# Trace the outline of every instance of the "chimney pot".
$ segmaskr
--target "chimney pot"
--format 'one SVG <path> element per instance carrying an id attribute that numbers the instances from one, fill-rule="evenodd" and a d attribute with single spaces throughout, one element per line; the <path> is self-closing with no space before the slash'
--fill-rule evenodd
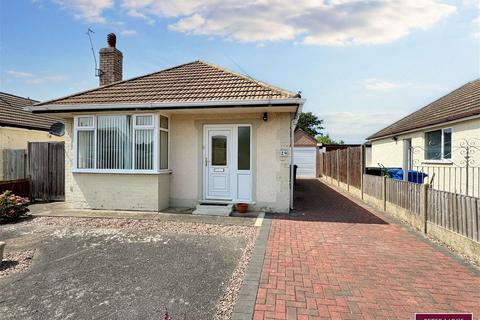
<path id="1" fill-rule="evenodd" d="M 113 33 L 111 33 L 107 35 L 107 42 L 109 46 L 110 47 L 111 47 L 115 48 L 116 46 L 116 35 Z"/>
<path id="2" fill-rule="evenodd" d="M 107 85 L 114 82 L 121 81 L 123 76 L 123 53 L 116 48 L 116 37 L 114 33 L 110 33 L 107 37 L 107 40 L 109 47 L 100 49 L 100 55 L 99 62 L 100 71 L 99 82 L 100 86 Z"/>

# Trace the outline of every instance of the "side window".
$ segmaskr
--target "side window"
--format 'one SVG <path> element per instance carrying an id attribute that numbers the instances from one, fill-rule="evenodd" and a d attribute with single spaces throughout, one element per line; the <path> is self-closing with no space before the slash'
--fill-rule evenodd
<path id="1" fill-rule="evenodd" d="M 239 126 L 238 129 L 238 156 L 237 160 L 238 162 L 238 170 L 250 170 L 250 159 L 251 141 L 250 143 L 251 131 L 250 133 L 251 128 L 248 126 Z"/>
<path id="2" fill-rule="evenodd" d="M 442 132 L 441 130 L 437 130 L 435 131 L 427 132 L 425 135 L 425 159 L 428 160 L 441 160 L 441 152 L 442 146 L 441 142 L 442 138 Z"/>
<path id="3" fill-rule="evenodd" d="M 452 128 L 446 128 L 425 133 L 425 160 L 447 160 L 451 159 L 452 155 Z"/>

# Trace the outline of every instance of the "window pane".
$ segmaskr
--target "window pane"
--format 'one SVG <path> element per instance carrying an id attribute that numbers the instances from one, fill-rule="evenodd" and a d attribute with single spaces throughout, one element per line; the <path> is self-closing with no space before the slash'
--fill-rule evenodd
<path id="1" fill-rule="evenodd" d="M 98 116 L 97 121 L 97 169 L 132 169 L 132 117 L 128 115 L 129 116 Z"/>
<path id="2" fill-rule="evenodd" d="M 212 165 L 221 166 L 225 166 L 227 163 L 227 137 L 225 136 L 220 135 L 218 136 L 213 136 L 212 139 L 212 156 L 211 154 L 212 161 Z"/>
<path id="3" fill-rule="evenodd" d="M 250 127 L 239 127 L 238 130 L 238 170 L 250 170 Z"/>
<path id="4" fill-rule="evenodd" d="M 136 125 L 141 126 L 152 126 L 153 124 L 153 116 L 149 115 L 145 116 L 136 116 Z"/>
<path id="5" fill-rule="evenodd" d="M 142 170 L 153 170 L 153 130 L 149 129 L 144 130 L 135 130 L 135 169 Z"/>
<path id="6" fill-rule="evenodd" d="M 94 151 L 94 131 L 78 131 L 78 138 L 77 136 L 78 141 L 77 164 L 77 168 L 82 169 L 90 169 L 94 168 L 94 160 L 95 156 Z"/>
<path id="7" fill-rule="evenodd" d="M 93 127 L 93 117 L 79 117 L 78 120 L 78 127 Z"/>
<path id="8" fill-rule="evenodd" d="M 452 133 L 451 129 L 447 129 L 443 131 L 444 137 L 444 156 L 442 156 L 446 159 L 451 159 L 451 145 Z"/>
<path id="9" fill-rule="evenodd" d="M 425 158 L 428 160 L 440 160 L 441 158 L 441 137 L 442 133 L 441 129 L 436 131 L 428 132 L 425 135 Z"/>
<path id="10" fill-rule="evenodd" d="M 168 132 L 162 131 L 160 131 L 160 151 L 159 149 L 160 155 L 160 169 L 168 169 Z"/>
<path id="11" fill-rule="evenodd" d="M 164 129 L 168 129 L 168 118 L 164 116 L 160 116 L 160 127 Z"/>

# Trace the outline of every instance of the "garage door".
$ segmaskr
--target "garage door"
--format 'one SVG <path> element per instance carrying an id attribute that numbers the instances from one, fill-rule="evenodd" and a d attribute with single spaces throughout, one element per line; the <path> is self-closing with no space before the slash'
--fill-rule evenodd
<path id="1" fill-rule="evenodd" d="M 316 147 L 295 147 L 294 150 L 294 164 L 298 165 L 297 172 L 297 177 L 304 178 L 316 178 Z"/>

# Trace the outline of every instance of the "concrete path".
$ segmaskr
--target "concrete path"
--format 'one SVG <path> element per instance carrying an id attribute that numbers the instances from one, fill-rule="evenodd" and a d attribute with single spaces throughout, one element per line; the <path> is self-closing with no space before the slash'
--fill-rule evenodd
<path id="1" fill-rule="evenodd" d="M 429 242 L 401 225 L 387 222 L 379 213 L 375 214 L 316 180 L 299 180 L 296 196 L 297 211 L 295 216 L 276 216 L 273 220 L 255 307 L 254 319 L 414 319 L 415 312 L 473 312 L 476 319 L 480 316 L 480 274 L 476 268 L 469 267 Z"/>

